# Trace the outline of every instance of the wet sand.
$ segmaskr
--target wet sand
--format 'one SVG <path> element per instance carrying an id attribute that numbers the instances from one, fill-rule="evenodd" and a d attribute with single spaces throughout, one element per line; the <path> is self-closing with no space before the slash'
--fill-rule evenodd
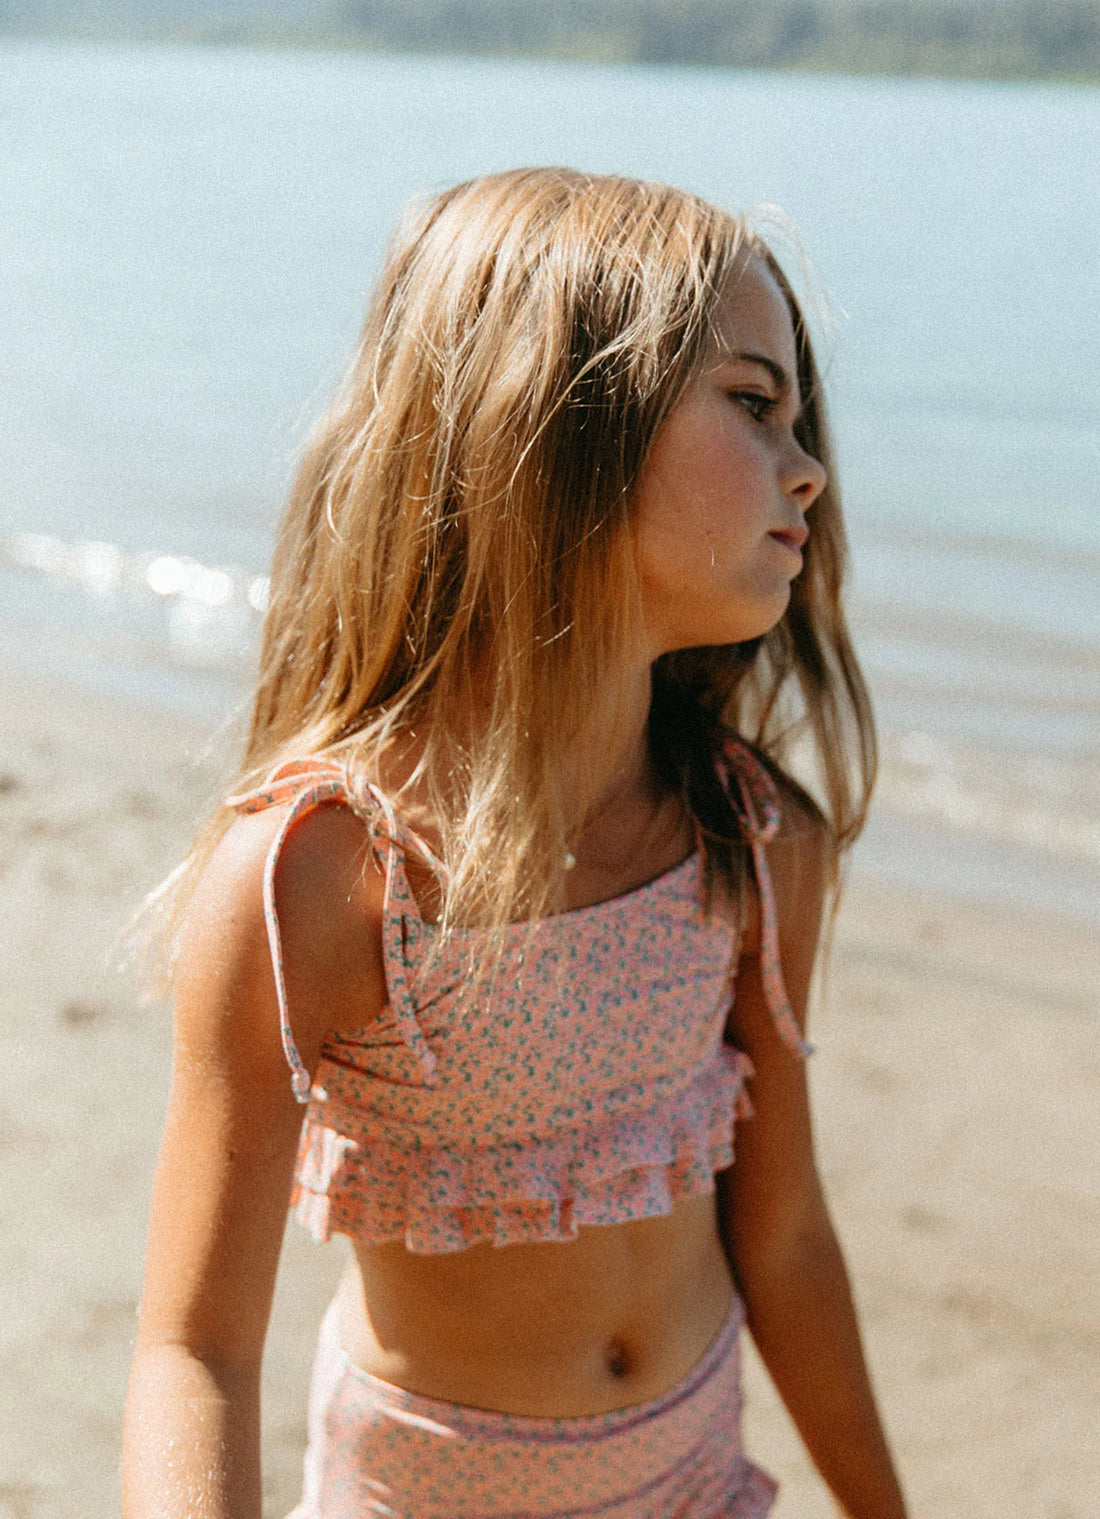
<path id="1" fill-rule="evenodd" d="M 874 1374 L 917 1519 L 1086 1519 L 1100 1509 L 1100 941 L 1085 921 L 900 889 L 861 876 L 857 862 L 839 923 L 826 997 L 816 1022 L 813 1073 L 821 1162 L 853 1273 Z M 167 1008 L 140 1004 L 131 985 L 104 965 L 104 951 L 140 896 L 176 862 L 220 776 L 209 730 L 135 705 L 0 677 L 0 910 L 3 921 L 0 1132 L 0 1293 L 0 1360 L 6 1396 L 0 1410 L 0 1519 L 105 1519 L 118 1511 L 118 1424 L 139 1295 L 146 1209 L 169 1075 L 170 1031 Z M 318 1320 L 344 1258 L 341 1242 L 321 1248 L 289 1229 L 265 1369 L 265 1515 L 282 1516 L 297 1499 L 308 1369 Z M 748 1446 L 784 1483 L 773 1519 L 817 1519 L 834 1513 L 760 1368 L 750 1355 Z"/>

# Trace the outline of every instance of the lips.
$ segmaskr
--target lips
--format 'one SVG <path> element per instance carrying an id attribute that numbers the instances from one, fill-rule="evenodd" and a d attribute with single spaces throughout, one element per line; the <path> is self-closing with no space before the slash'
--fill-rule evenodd
<path id="1" fill-rule="evenodd" d="M 773 530 L 768 535 L 795 553 L 801 555 L 801 551 L 809 536 L 809 532 L 805 525 L 801 524 L 790 528 Z"/>

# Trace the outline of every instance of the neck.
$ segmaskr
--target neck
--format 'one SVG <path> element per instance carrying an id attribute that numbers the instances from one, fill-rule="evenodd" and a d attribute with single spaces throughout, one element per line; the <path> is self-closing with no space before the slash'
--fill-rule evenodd
<path id="1" fill-rule="evenodd" d="M 651 802 L 657 790 L 648 745 L 648 723 L 651 698 L 651 672 L 648 663 L 630 672 L 620 683 L 576 745 L 567 776 L 567 806 L 575 827 L 584 828 L 586 822 L 621 804 L 633 806 L 642 798 Z"/>
<path id="2" fill-rule="evenodd" d="M 651 695 L 651 673 L 649 663 L 642 663 L 625 674 L 614 686 L 598 712 L 571 747 L 565 766 L 564 795 L 566 826 L 572 836 L 578 838 L 600 821 L 613 826 L 617 817 L 657 805 L 660 796 L 649 753 L 648 724 Z M 395 775 L 390 787 L 404 783 L 422 748 L 415 734 L 408 734 L 405 742 L 395 745 L 391 758 Z M 462 735 L 475 725 L 470 712 L 456 711 L 450 714 L 449 728 L 461 745 Z M 446 749 L 441 756 L 443 774 L 448 771 Z M 421 787 L 417 786 L 409 799 L 414 807 Z"/>

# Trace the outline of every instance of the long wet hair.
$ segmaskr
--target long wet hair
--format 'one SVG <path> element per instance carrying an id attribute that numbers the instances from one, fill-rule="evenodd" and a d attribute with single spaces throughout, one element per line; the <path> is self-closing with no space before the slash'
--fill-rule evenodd
<path id="1" fill-rule="evenodd" d="M 812 508 L 812 535 L 784 617 L 767 635 L 744 644 L 675 651 L 655 664 L 649 738 L 657 770 L 701 828 L 711 874 L 738 885 L 744 849 L 713 765 L 723 735 L 735 729 L 781 768 L 799 744 L 837 856 L 862 827 L 875 769 L 873 719 L 840 604 L 847 552 L 817 369 L 803 316 L 776 258 L 744 222 L 690 194 L 664 185 L 558 169 L 525 169 L 475 179 L 413 204 L 395 232 L 348 374 L 310 439 L 279 531 L 250 726 L 235 790 L 247 788 L 284 758 L 321 753 L 342 759 L 360 796 L 413 733 L 418 761 L 393 800 L 414 789 L 437 828 L 447 869 L 441 922 L 496 926 L 561 905 L 570 822 L 562 787 L 567 755 L 589 726 L 639 626 L 639 586 L 631 526 L 636 486 L 658 428 L 711 351 L 716 305 L 738 269 L 755 257 L 767 266 L 786 298 L 796 338 L 802 446 L 824 464 L 830 482 Z M 224 806 L 211 819 L 167 894 L 176 931 L 199 873 L 233 816 Z M 458 734 L 453 713 L 479 714 Z"/>

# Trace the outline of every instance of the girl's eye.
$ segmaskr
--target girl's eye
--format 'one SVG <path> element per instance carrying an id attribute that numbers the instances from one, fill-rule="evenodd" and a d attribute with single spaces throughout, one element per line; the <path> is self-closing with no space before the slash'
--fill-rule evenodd
<path id="1" fill-rule="evenodd" d="M 772 398 L 757 392 L 735 391 L 730 393 L 730 397 L 747 412 L 754 421 L 763 422 L 775 409 L 777 402 Z"/>

